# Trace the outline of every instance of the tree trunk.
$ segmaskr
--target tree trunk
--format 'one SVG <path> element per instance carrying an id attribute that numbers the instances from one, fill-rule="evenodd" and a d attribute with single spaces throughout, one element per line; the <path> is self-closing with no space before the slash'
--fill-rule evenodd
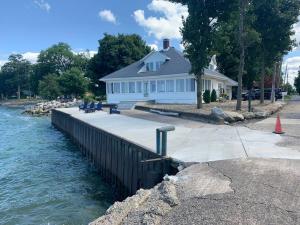
<path id="1" fill-rule="evenodd" d="M 244 38 L 244 20 L 245 14 L 246 0 L 240 0 L 240 9 L 239 28 L 239 35 L 240 53 L 240 59 L 238 75 L 238 84 L 237 101 L 236 110 L 241 110 L 242 102 L 242 91 L 243 79 L 242 81 L 244 70 L 245 51 Z"/>
<path id="2" fill-rule="evenodd" d="M 260 90 L 260 104 L 263 104 L 264 102 L 264 87 L 265 71 L 265 61 L 264 56 L 263 54 L 262 66 L 261 71 L 261 75 Z"/>
<path id="3" fill-rule="evenodd" d="M 17 97 L 19 101 L 21 97 L 21 95 L 20 91 L 21 93 L 20 85 L 18 85 Z"/>
<path id="4" fill-rule="evenodd" d="M 198 75 L 197 77 L 196 75 L 197 87 L 197 109 L 201 109 L 203 107 L 202 100 L 202 75 Z"/>
<path id="5" fill-rule="evenodd" d="M 274 66 L 274 70 L 272 76 L 272 85 L 271 98 L 271 102 L 274 103 L 275 101 L 275 82 L 277 71 L 277 65 L 278 65 L 275 61 Z"/>

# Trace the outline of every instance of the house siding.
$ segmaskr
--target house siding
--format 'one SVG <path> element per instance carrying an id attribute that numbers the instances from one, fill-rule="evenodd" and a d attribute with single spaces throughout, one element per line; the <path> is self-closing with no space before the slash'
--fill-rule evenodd
<path id="1" fill-rule="evenodd" d="M 187 85 L 191 78 L 194 80 L 194 76 L 186 74 L 184 75 L 176 75 L 168 77 L 150 78 L 136 79 L 132 79 L 125 81 L 120 79 L 107 81 L 107 102 L 117 104 L 121 102 L 130 101 L 146 101 L 153 100 L 158 103 L 196 104 L 197 100 L 197 96 L 196 92 L 197 88 L 196 81 L 191 88 L 191 84 Z M 205 77 L 202 79 L 210 81 L 210 86 L 205 85 L 211 92 L 214 88 L 216 90 L 218 97 L 220 93 L 219 86 L 220 85 L 224 91 L 231 90 L 231 86 L 229 90 L 224 81 Z M 184 84 L 183 90 L 178 91 L 176 84 L 177 80 L 183 80 Z M 172 82 L 174 87 L 170 89 L 174 91 L 167 91 L 166 89 L 167 83 L 166 85 L 167 80 Z M 135 84 L 135 89 L 134 93 L 130 93 L 129 88 L 129 82 Z M 165 87 L 163 92 L 158 88 L 159 84 L 163 84 L 163 82 Z M 137 93 L 138 86 L 137 82 L 141 82 L 141 92 Z M 122 90 L 122 83 L 128 83 L 124 87 L 126 86 L 126 91 Z M 151 84 L 155 84 L 155 89 L 153 92 L 151 89 Z M 115 88 L 110 84 L 117 83 Z M 227 93 L 228 94 L 231 98 L 231 93 Z M 162 86 L 159 87 L 162 88 Z"/>

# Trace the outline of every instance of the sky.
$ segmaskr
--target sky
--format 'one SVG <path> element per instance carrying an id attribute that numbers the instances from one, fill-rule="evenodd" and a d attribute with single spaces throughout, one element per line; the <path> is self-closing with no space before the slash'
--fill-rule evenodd
<path id="1" fill-rule="evenodd" d="M 162 48 L 162 39 L 167 38 L 171 39 L 171 45 L 182 51 L 181 38 L 179 29 L 182 25 L 182 17 L 188 16 L 187 7 L 162 0 L 62 0 L 0 0 L 0 67 L 6 62 L 9 55 L 13 53 L 20 53 L 27 59 L 35 64 L 39 52 L 59 42 L 66 42 L 71 46 L 74 52 L 81 52 L 88 49 L 93 54 L 97 52 L 98 45 L 98 41 L 102 38 L 104 33 L 114 34 L 123 33 L 128 34 L 137 33 L 145 40 L 148 45 L 157 50 Z M 290 83 L 292 83 L 300 65 L 300 47 L 295 49 L 286 56 L 283 68 L 288 64 L 289 78 Z M 300 43 L 300 23 L 296 23 L 294 27 L 296 33 L 295 37 Z"/>

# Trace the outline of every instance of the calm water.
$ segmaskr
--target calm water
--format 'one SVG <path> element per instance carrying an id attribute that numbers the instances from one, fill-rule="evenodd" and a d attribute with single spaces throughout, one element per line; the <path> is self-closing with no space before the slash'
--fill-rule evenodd
<path id="1" fill-rule="evenodd" d="M 71 143 L 66 137 L 52 127 L 49 118 L 34 118 L 21 115 L 21 110 L 15 109 L 0 108 L 0 224 L 11 225 L 37 225 L 41 224 L 50 225 L 58 224 L 71 225 L 85 224 L 102 215 L 112 202 L 112 195 L 108 186 L 104 185 L 99 177 L 82 156 L 76 146 Z"/>

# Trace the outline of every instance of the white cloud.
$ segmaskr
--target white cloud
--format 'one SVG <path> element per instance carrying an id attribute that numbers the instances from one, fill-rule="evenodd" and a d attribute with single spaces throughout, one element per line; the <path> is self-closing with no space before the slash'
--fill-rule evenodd
<path id="1" fill-rule="evenodd" d="M 158 17 L 151 16 L 146 19 L 144 10 L 139 9 L 135 11 L 133 15 L 136 22 L 147 30 L 149 36 L 153 35 L 158 39 L 168 38 L 179 39 L 181 38 L 180 29 L 182 26 L 182 15 L 185 19 L 188 15 L 188 11 L 187 7 L 180 4 L 173 3 L 163 0 L 152 0 L 152 2 L 147 6 L 150 11 L 161 14 L 163 15 Z"/>
<path id="2" fill-rule="evenodd" d="M 117 22 L 115 15 L 109 10 L 103 10 L 99 12 L 99 16 L 102 20 L 113 23 L 114 24 L 118 23 Z"/>
<path id="3" fill-rule="evenodd" d="M 44 0 L 34 0 L 34 2 L 39 8 L 48 12 L 51 10 L 51 5 L 47 2 Z"/>
<path id="4" fill-rule="evenodd" d="M 286 64 L 287 66 L 287 70 L 289 78 L 288 77 L 288 82 L 293 85 L 294 84 L 294 80 L 297 75 L 298 75 L 298 71 L 300 66 L 300 56 L 294 56 L 296 57 L 291 57 L 285 60 L 282 66 L 282 70 L 284 74 L 286 70 Z"/>
<path id="5" fill-rule="evenodd" d="M 40 53 L 32 52 L 27 52 L 22 54 L 23 58 L 34 64 L 35 62 L 36 64 L 39 54 Z"/>
<path id="6" fill-rule="evenodd" d="M 158 49 L 159 49 L 157 44 L 153 43 L 155 44 L 148 44 L 149 47 L 153 50 L 158 51 Z"/>
<path id="7" fill-rule="evenodd" d="M 9 61 L 6 60 L 0 60 L 0 68 L 7 62 Z"/>

